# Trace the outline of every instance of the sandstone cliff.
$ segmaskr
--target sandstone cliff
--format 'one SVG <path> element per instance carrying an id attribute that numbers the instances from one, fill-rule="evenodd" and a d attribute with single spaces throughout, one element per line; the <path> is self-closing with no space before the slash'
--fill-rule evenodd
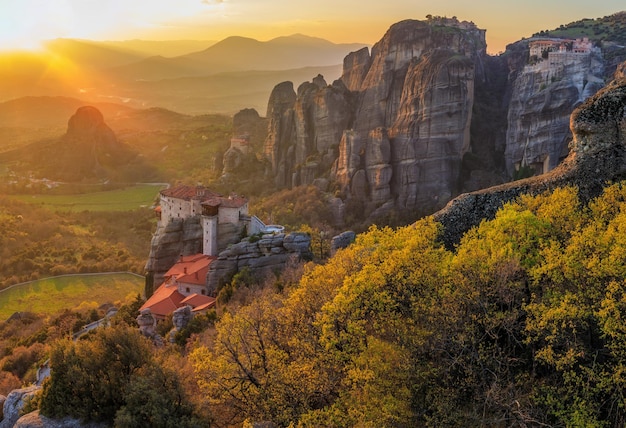
<path id="1" fill-rule="evenodd" d="M 626 78 L 616 73 L 617 78 L 575 110 L 570 117 L 570 128 L 574 138 L 569 146 L 570 152 L 566 159 L 558 167 L 546 174 L 463 195 L 453 200 L 442 210 L 435 214 L 435 219 L 444 225 L 443 240 L 448 245 L 454 245 L 468 229 L 479 224 L 481 220 L 492 218 L 503 204 L 516 198 L 522 194 L 536 194 L 563 186 L 570 185 L 578 187 L 580 199 L 585 202 L 600 194 L 607 183 L 626 179 Z"/>
<path id="2" fill-rule="evenodd" d="M 512 93 L 508 111 L 508 126 L 505 145 L 505 159 L 507 172 L 510 177 L 522 166 L 530 167 L 530 173 L 541 174 L 555 168 L 567 154 L 567 144 L 572 138 L 569 128 L 569 117 L 575 107 L 604 86 L 604 66 L 601 51 L 596 48 L 587 53 L 557 52 L 550 52 L 550 56 L 532 65 L 526 65 L 512 83 Z"/>
<path id="3" fill-rule="evenodd" d="M 409 20 L 394 24 L 370 52 L 364 48 L 345 57 L 342 77 L 329 86 L 320 75 L 313 82 L 301 84 L 296 94 L 291 83 L 285 82 L 275 88 L 268 104 L 269 135 L 263 151 L 271 166 L 269 174 L 278 187 L 288 187 L 314 183 L 317 177 L 330 178 L 343 200 L 359 200 L 369 213 L 380 206 L 423 212 L 439 207 L 457 193 L 463 155 L 470 149 L 470 129 L 476 74 L 481 72 L 481 61 L 485 54 L 485 32 L 472 24 L 451 19 L 433 19 L 426 22 Z"/>

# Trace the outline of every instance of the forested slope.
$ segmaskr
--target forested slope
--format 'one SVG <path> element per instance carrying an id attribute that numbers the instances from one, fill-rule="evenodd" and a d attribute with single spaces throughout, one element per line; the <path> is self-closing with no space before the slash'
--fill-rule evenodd
<path id="1" fill-rule="evenodd" d="M 544 424 L 562 426 L 622 426 L 625 421 L 623 386 L 626 344 L 626 294 L 624 290 L 626 271 L 626 186 L 616 183 L 586 206 L 580 205 L 575 188 L 564 188 L 535 197 L 526 196 L 504 206 L 494 218 L 469 231 L 455 249 L 447 250 L 438 240 L 439 226 L 430 218 L 397 230 L 374 228 L 358 237 L 357 242 L 328 261 L 306 272 L 298 286 L 279 294 L 270 292 L 236 312 L 224 314 L 217 324 L 215 336 L 190 354 L 206 399 L 210 402 L 217 420 L 227 424 L 248 420 L 270 420 L 283 427 L 296 420 L 304 426 L 527 426 Z"/>

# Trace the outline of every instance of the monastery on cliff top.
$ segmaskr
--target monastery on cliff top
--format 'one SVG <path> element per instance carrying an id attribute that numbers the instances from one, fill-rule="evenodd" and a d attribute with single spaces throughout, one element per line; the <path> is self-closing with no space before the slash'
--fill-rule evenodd
<path id="1" fill-rule="evenodd" d="M 185 305 L 192 306 L 192 313 L 202 313 L 215 306 L 215 298 L 207 294 L 206 279 L 210 264 L 218 256 L 218 225 L 228 223 L 235 225 L 237 230 L 245 230 L 248 235 L 266 231 L 268 227 L 257 216 L 248 216 L 248 200 L 242 196 L 232 195 L 225 197 L 202 186 L 190 186 L 182 185 L 160 191 L 160 204 L 155 210 L 160 228 L 173 221 L 200 215 L 203 234 L 202 253 L 182 257 L 164 274 L 164 281 L 139 310 L 149 309 L 156 319 L 162 320 L 176 309 Z"/>

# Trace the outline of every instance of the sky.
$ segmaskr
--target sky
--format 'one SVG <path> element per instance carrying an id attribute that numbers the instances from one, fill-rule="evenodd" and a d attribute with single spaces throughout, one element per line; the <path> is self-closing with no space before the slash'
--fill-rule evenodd
<path id="1" fill-rule="evenodd" d="M 254 38 L 261 41 L 297 33 L 324 38 L 336 43 L 376 43 L 393 23 L 406 19 L 424 19 L 427 14 L 451 17 L 474 22 L 479 28 L 486 29 L 487 48 L 490 53 L 502 52 L 506 45 L 541 30 L 550 29 L 584 18 L 597 18 L 626 9 L 624 0 L 498 0 L 442 0 L 434 1 L 412 0 L 317 0 L 313 2 L 302 0 L 0 0 L 0 50 L 37 49 L 44 40 L 62 37 L 96 40 L 117 40 L 136 39 L 155 40 L 186 39 L 218 41 L 234 35 Z"/>

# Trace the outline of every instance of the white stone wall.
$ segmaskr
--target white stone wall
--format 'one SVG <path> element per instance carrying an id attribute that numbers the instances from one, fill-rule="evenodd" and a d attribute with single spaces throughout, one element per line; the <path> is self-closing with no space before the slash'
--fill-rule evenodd
<path id="1" fill-rule="evenodd" d="M 206 295 L 207 291 L 206 286 L 202 285 L 185 283 L 181 282 L 182 283 L 178 283 L 178 291 L 182 294 L 186 296 L 193 294 Z"/>
<path id="2" fill-rule="evenodd" d="M 219 223 L 231 223 L 235 224 L 239 223 L 240 219 L 240 214 L 246 215 L 248 211 L 248 205 L 247 203 L 242 206 L 238 208 L 230 208 L 219 206 Z"/>
<path id="3" fill-rule="evenodd" d="M 218 253 L 218 242 L 217 238 L 218 232 L 218 216 L 202 216 L 203 240 L 203 254 L 212 256 L 216 256 Z"/>
<path id="4" fill-rule="evenodd" d="M 172 219 L 181 218 L 186 218 L 192 215 L 192 205 L 190 201 L 186 201 L 181 199 L 173 198 L 161 195 L 161 199 L 160 203 L 161 207 L 161 220 L 163 225 L 167 225 Z"/>

